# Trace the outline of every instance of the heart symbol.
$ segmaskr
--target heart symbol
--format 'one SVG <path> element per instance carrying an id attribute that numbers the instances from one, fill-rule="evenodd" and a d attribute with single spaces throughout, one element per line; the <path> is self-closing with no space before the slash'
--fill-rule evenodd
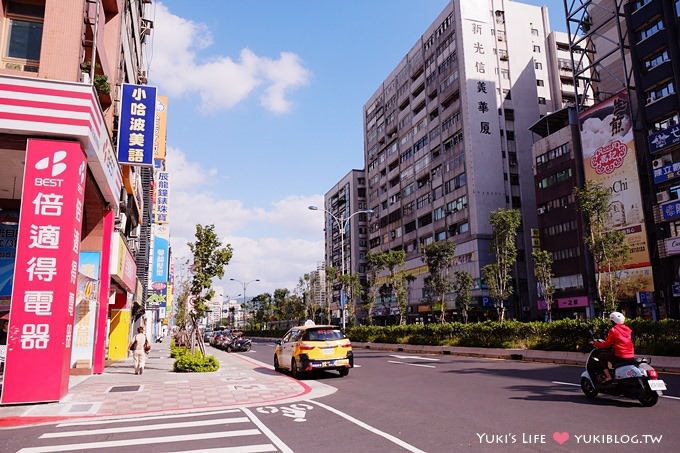
<path id="1" fill-rule="evenodd" d="M 552 437 L 557 443 L 561 445 L 565 443 L 565 442 L 569 440 L 570 434 L 567 432 L 554 432 Z"/>

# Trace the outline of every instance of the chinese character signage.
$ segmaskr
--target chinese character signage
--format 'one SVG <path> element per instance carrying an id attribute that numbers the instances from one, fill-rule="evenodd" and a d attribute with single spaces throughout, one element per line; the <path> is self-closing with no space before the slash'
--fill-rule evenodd
<path id="1" fill-rule="evenodd" d="M 2 209 L 0 212 L 0 307 L 9 308 L 9 300 L 11 296 L 13 275 L 16 251 L 16 245 L 18 230 L 19 213 L 15 210 Z"/>
<path id="2" fill-rule="evenodd" d="M 642 204 L 640 182 L 638 174 L 628 91 L 625 90 L 579 114 L 585 179 L 601 184 L 612 192 L 607 214 L 607 228 L 619 230 L 624 232 L 632 254 L 624 267 L 628 269 L 651 269 Z M 643 290 L 653 291 L 651 272 L 643 272 L 638 275 L 645 277 Z"/>
<path id="3" fill-rule="evenodd" d="M 680 143 L 680 125 L 674 125 L 670 127 L 653 134 L 648 137 L 649 149 L 652 154 L 675 144 Z"/>
<path id="4" fill-rule="evenodd" d="M 155 224 L 164 224 L 168 222 L 169 182 L 169 173 L 166 171 L 156 171 L 156 179 L 157 183 L 156 188 L 155 211 Z"/>
<path id="5" fill-rule="evenodd" d="M 84 195 L 87 166 L 85 154 L 77 142 L 29 139 L 27 144 L 12 296 L 12 303 L 5 372 L 1 402 L 5 404 L 29 403 L 60 400 L 67 392 L 75 310 Z"/>
<path id="6" fill-rule="evenodd" d="M 153 225 L 152 229 L 153 245 L 152 265 L 150 282 L 162 282 L 167 283 L 168 279 L 169 261 L 169 229 L 167 225 Z"/>
<path id="7" fill-rule="evenodd" d="M 653 170 L 653 175 L 655 184 L 660 184 L 674 179 L 680 177 L 680 162 L 673 162 L 660 168 L 658 168 Z"/>
<path id="8" fill-rule="evenodd" d="M 676 200 L 669 203 L 666 203 L 660 206 L 661 213 L 664 221 L 672 220 L 680 217 L 680 200 Z"/>
<path id="9" fill-rule="evenodd" d="M 156 107 L 156 87 L 141 85 L 122 84 L 122 89 L 118 144 L 118 159 L 121 164 L 126 164 L 144 166 L 153 166 Z"/>

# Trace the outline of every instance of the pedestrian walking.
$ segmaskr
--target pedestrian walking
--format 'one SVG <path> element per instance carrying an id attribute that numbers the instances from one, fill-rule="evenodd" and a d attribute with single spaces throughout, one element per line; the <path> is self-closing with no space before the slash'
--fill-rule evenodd
<path id="1" fill-rule="evenodd" d="M 140 326 L 137 330 L 137 333 L 129 347 L 129 350 L 133 352 L 135 374 L 141 375 L 145 366 L 146 356 L 151 348 L 145 333 L 144 332 L 144 327 Z"/>

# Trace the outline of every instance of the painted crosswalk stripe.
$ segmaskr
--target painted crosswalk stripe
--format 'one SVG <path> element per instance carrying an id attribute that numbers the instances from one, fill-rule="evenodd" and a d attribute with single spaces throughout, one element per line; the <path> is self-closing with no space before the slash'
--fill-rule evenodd
<path id="1" fill-rule="evenodd" d="M 211 449 L 191 450 L 181 452 L 183 453 L 257 453 L 274 452 L 278 451 L 274 445 L 270 444 L 260 444 L 258 445 L 254 445 L 234 447 L 222 447 Z"/>
<path id="2" fill-rule="evenodd" d="M 139 425 L 124 427 L 119 427 L 87 430 L 71 431 L 63 431 L 43 434 L 39 438 L 58 438 L 106 434 L 130 433 L 134 432 L 153 431 L 163 429 L 169 429 L 188 428 L 226 424 L 251 422 L 248 417 L 236 417 L 234 418 L 225 418 L 195 421 L 171 423 L 154 424 L 148 425 Z"/>
<path id="3" fill-rule="evenodd" d="M 60 423 L 59 427 L 81 426 L 110 425 L 113 423 L 119 423 L 143 421 L 193 417 L 214 415 L 218 415 L 241 412 L 240 409 L 230 409 L 227 410 L 195 412 L 191 412 L 179 414 L 174 414 L 154 416 L 135 417 L 123 418 L 109 418 L 96 420 L 72 422 Z"/>
<path id="4" fill-rule="evenodd" d="M 130 446 L 158 444 L 187 441 L 195 441 L 255 435 L 263 434 L 257 429 L 234 430 L 233 431 L 209 433 L 197 433 L 185 435 L 167 436 L 107 441 L 61 445 L 57 445 L 38 447 L 30 447 L 19 450 L 18 453 L 40 453 L 65 452 L 79 450 L 83 450 L 87 451 L 99 448 L 116 448 Z"/>

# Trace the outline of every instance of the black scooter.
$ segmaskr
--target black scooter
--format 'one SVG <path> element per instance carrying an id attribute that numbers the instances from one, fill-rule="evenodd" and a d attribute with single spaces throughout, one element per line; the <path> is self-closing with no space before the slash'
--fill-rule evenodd
<path id="1" fill-rule="evenodd" d="M 233 337 L 226 347 L 226 352 L 249 352 L 252 346 L 252 341 L 244 337 Z"/>

